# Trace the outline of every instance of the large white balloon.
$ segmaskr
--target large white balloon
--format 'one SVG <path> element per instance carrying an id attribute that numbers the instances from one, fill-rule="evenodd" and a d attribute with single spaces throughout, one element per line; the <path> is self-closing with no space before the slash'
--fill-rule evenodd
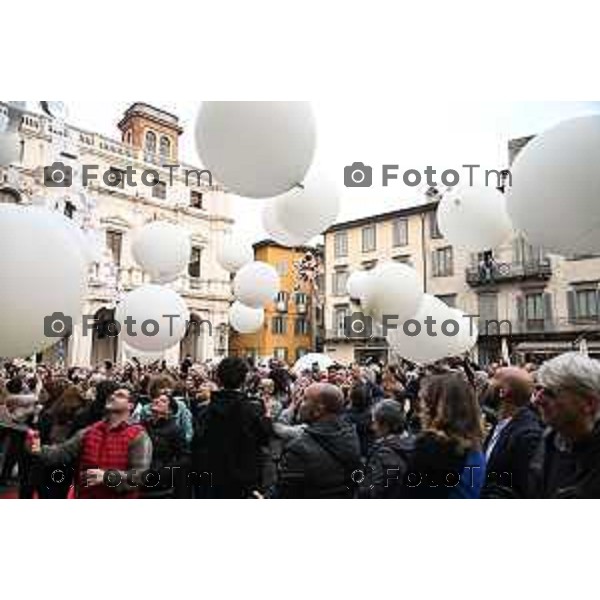
<path id="1" fill-rule="evenodd" d="M 446 356 L 451 357 L 459 356 L 469 351 L 476 345 L 478 336 L 478 329 L 474 318 L 467 315 L 461 310 L 449 308 L 445 319 L 448 324 L 446 330 L 447 335 L 445 340 L 447 345 Z M 441 327 L 441 322 L 437 327 Z"/>
<path id="2" fill-rule="evenodd" d="M 191 242 L 190 233 L 182 227 L 165 222 L 153 222 L 140 229 L 133 240 L 132 247 L 133 257 L 143 270 L 148 272 L 155 282 L 166 283 L 176 280 L 188 266 L 191 253 Z"/>
<path id="3" fill-rule="evenodd" d="M 393 316 L 402 321 L 415 315 L 423 298 L 423 284 L 415 269 L 404 264 L 390 261 L 378 265 L 369 275 L 366 293 L 361 299 L 364 303 L 368 311 L 378 322 L 382 322 L 385 315 Z"/>
<path id="4" fill-rule="evenodd" d="M 256 261 L 244 266 L 237 274 L 234 280 L 234 293 L 237 299 L 248 307 L 255 308 L 263 308 L 276 297 L 280 289 L 280 279 L 275 269 L 270 265 L 263 262 Z"/>
<path id="5" fill-rule="evenodd" d="M 515 229 L 522 231 L 530 243 L 561 254 L 583 254 L 600 252 L 600 139 L 600 114 L 566 121 L 534 138 L 521 152 L 512 168 L 512 187 L 507 198 L 507 207 Z"/>
<path id="6" fill-rule="evenodd" d="M 302 236 L 296 236 L 285 230 L 278 220 L 277 213 L 277 204 L 281 198 L 271 198 L 265 203 L 262 214 L 262 224 L 270 239 L 283 246 L 294 248 L 303 244 L 304 240 Z"/>
<path id="7" fill-rule="evenodd" d="M 223 269 L 231 273 L 235 273 L 241 268 L 254 260 L 254 251 L 252 245 L 234 235 L 225 235 L 218 244 L 217 249 L 217 261 Z"/>
<path id="8" fill-rule="evenodd" d="M 76 222 L 55 211 L 48 211 L 48 218 L 56 221 L 58 225 L 64 227 L 65 231 L 70 235 L 73 242 L 71 251 L 78 251 L 88 265 L 95 261 L 98 253 L 91 236 L 87 234 L 78 226 Z"/>
<path id="9" fill-rule="evenodd" d="M 86 272 L 86 267 L 80 252 L 74 252 L 72 237 L 60 223 L 49 218 L 47 211 L 33 207 L 23 207 L 7 204 L 0 204 L 0 357 L 8 358 L 29 356 L 33 353 L 52 346 L 60 337 L 45 336 L 45 324 L 51 324 L 55 336 L 63 333 L 59 312 L 72 321 L 74 325 L 81 321 Z"/>
<path id="10" fill-rule="evenodd" d="M 117 310 L 117 320 L 121 326 L 120 336 L 129 347 L 143 352 L 152 353 L 162 352 L 176 345 L 184 338 L 190 319 L 190 313 L 183 298 L 170 288 L 154 284 L 146 284 L 125 295 Z M 136 322 L 127 327 L 126 319 L 132 319 Z"/>
<path id="11" fill-rule="evenodd" d="M 202 103 L 196 126 L 196 140 L 198 152 L 203 164 L 217 180 L 231 191 L 241 196 L 255 198 L 268 198 L 284 194 L 303 180 L 311 165 L 316 147 L 316 123 L 310 102 L 230 102 L 212 101 Z"/>
<path id="12" fill-rule="evenodd" d="M 348 295 L 354 299 L 359 299 L 365 296 L 368 291 L 370 272 L 368 271 L 354 271 L 348 279 L 346 287 Z"/>
<path id="13" fill-rule="evenodd" d="M 312 170 L 302 188 L 296 188 L 275 201 L 275 217 L 276 221 L 288 235 L 305 243 L 322 233 L 335 223 L 340 211 L 339 191 L 331 179 L 322 173 Z"/>
<path id="14" fill-rule="evenodd" d="M 450 191 L 445 195 L 438 208 L 437 218 L 440 231 L 447 240 L 455 246 L 474 252 L 497 248 L 510 236 L 512 229 L 511 223 L 506 206 L 506 200 L 503 194 L 493 187 L 474 186 L 458 188 Z"/>
<path id="15" fill-rule="evenodd" d="M 20 158 L 21 147 L 19 135 L 15 132 L 7 131 L 0 134 L 0 167 L 7 166 L 18 162 Z"/>
<path id="16" fill-rule="evenodd" d="M 260 330 L 264 323 L 265 317 L 264 309 L 260 308 L 259 309 L 248 307 L 238 301 L 231 306 L 229 313 L 229 320 L 232 327 L 238 332 L 242 334 L 250 334 Z"/>
<path id="17" fill-rule="evenodd" d="M 449 338 L 441 333 L 441 324 L 450 317 L 448 307 L 437 298 L 426 293 L 417 312 L 412 318 L 402 322 L 396 322 L 397 329 L 387 329 L 387 339 L 392 349 L 406 359 L 416 363 L 425 364 L 432 363 L 446 357 L 451 353 L 450 348 Z M 428 325 L 426 321 L 431 318 L 436 321 L 435 325 Z M 438 333 L 434 337 L 433 333 Z"/>

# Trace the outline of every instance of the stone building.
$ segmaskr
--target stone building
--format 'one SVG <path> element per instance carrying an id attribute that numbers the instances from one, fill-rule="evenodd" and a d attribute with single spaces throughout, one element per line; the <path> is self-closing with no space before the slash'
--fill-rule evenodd
<path id="1" fill-rule="evenodd" d="M 0 170 L 0 201 L 28 203 L 40 198 L 58 206 L 69 216 L 77 220 L 85 219 L 98 236 L 103 253 L 91 267 L 83 312 L 104 321 L 114 318 L 115 308 L 122 294 L 150 280 L 133 261 L 131 250 L 132 236 L 137 229 L 154 220 L 168 221 L 185 227 L 192 233 L 192 251 L 187 272 L 172 285 L 184 298 L 192 314 L 192 320 L 204 325 L 190 328 L 182 344 L 165 353 L 164 359 L 174 362 L 189 354 L 198 361 L 226 355 L 228 351 L 228 312 L 231 296 L 229 275 L 216 263 L 216 240 L 233 225 L 227 193 L 210 179 L 209 174 L 179 161 L 179 137 L 183 131 L 176 116 L 143 103 L 136 103 L 128 109 L 118 125 L 121 133 L 120 141 L 56 121 L 38 111 L 23 111 L 19 131 L 21 139 L 21 154 L 18 163 Z M 68 364 L 95 365 L 105 360 L 120 361 L 126 356 L 119 339 L 105 336 L 102 331 L 83 337 L 80 325 L 70 337 L 59 343 L 47 352 L 44 360 L 61 360 Z M 44 169 L 59 161 L 72 170 L 73 185 L 69 187 L 48 187 Z M 86 173 L 90 176 L 86 187 L 81 184 Z M 0 110 L 6 111 L 6 105 L 0 102 Z M 133 168 L 137 175 L 126 176 Z M 146 172 L 145 184 L 140 176 Z"/>
<path id="2" fill-rule="evenodd" d="M 266 240 L 255 244 L 255 259 L 272 265 L 280 276 L 281 288 L 276 300 L 268 305 L 265 310 L 265 321 L 261 330 L 253 334 L 242 335 L 232 331 L 231 344 L 231 353 L 238 356 L 266 359 L 273 358 L 292 364 L 304 355 L 317 349 L 321 342 L 321 330 L 322 312 L 319 286 L 323 277 L 318 277 L 317 286 L 299 276 L 298 265 L 307 256 L 321 257 L 320 249 L 311 247 L 287 248 L 272 241 Z"/>
<path id="3" fill-rule="evenodd" d="M 519 361 L 542 360 L 557 354 L 585 346 L 591 355 L 600 357 L 600 318 L 599 313 L 600 257 L 590 256 L 560 257 L 531 246 L 522 236 L 517 235 L 489 253 L 476 255 L 452 247 L 440 234 L 436 220 L 437 202 L 428 202 L 421 205 L 338 224 L 330 228 L 325 234 L 326 293 L 325 308 L 326 352 L 339 361 L 349 362 L 370 357 L 387 360 L 388 348 L 384 339 L 375 335 L 369 339 L 350 341 L 344 335 L 344 319 L 361 308 L 346 294 L 346 282 L 352 271 L 369 269 L 386 260 L 395 260 L 413 265 L 421 275 L 426 292 L 435 295 L 451 306 L 459 308 L 478 319 L 481 330 L 476 354 L 482 363 L 509 357 Z M 531 138 L 512 141 L 509 148 L 511 162 Z"/>

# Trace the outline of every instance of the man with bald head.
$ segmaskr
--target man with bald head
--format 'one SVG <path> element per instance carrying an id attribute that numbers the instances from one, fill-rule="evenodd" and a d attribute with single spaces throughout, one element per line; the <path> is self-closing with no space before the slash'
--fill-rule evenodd
<path id="1" fill-rule="evenodd" d="M 531 373 L 524 369 L 511 367 L 497 369 L 490 383 L 491 393 L 495 395 L 499 405 L 498 422 L 487 439 L 484 448 L 487 464 L 487 482 L 482 494 L 483 497 L 509 496 L 522 498 L 527 496 L 530 463 L 541 441 L 543 430 L 541 421 L 531 401 L 534 393 L 534 381 Z"/>
<path id="2" fill-rule="evenodd" d="M 306 391 L 300 410 L 300 415 L 306 426 L 303 432 L 285 448 L 281 461 L 277 497 L 284 498 L 352 498 L 354 494 L 352 483 L 352 474 L 360 468 L 360 449 L 359 440 L 354 426 L 343 418 L 343 395 L 339 388 L 330 384 L 319 383 L 310 386 Z"/>

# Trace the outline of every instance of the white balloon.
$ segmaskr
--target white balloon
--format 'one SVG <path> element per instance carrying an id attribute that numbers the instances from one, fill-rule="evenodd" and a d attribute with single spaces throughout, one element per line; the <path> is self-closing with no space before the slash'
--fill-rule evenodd
<path id="1" fill-rule="evenodd" d="M 190 313 L 183 298 L 170 288 L 154 284 L 146 284 L 125 295 L 117 310 L 117 320 L 121 326 L 120 336 L 127 345 L 136 350 L 151 353 L 163 352 L 179 343 L 185 336 L 190 318 Z M 133 319 L 136 323 L 127 328 L 125 319 Z M 158 327 L 149 323 L 144 327 L 144 322 L 154 321 L 158 323 Z"/>
<path id="2" fill-rule="evenodd" d="M 458 188 L 447 193 L 439 204 L 437 216 L 440 232 L 452 245 L 474 252 L 482 251 L 496 248 L 508 238 L 513 230 L 506 206 L 506 200 L 503 194 L 493 187 L 474 186 Z"/>
<path id="3" fill-rule="evenodd" d="M 600 252 L 600 144 L 600 114 L 566 121 L 534 138 L 521 152 L 512 168 L 512 187 L 507 198 L 507 207 L 515 229 L 522 231 L 530 243 L 555 252 L 567 255 L 575 253 L 583 254 Z"/>
<path id="4" fill-rule="evenodd" d="M 283 194 L 302 182 L 311 165 L 316 147 L 316 123 L 311 104 L 307 102 L 230 102 L 212 101 L 202 103 L 196 126 L 196 144 L 202 162 L 215 178 L 232 192 L 244 197 L 267 198 Z"/>
<path id="5" fill-rule="evenodd" d="M 150 274 L 153 280 L 160 283 L 168 283 L 176 280 L 188 266 L 191 253 L 191 240 L 190 233 L 182 227 L 166 222 L 154 222 L 146 225 L 137 232 L 132 244 L 133 257 L 142 269 Z"/>
<path id="6" fill-rule="evenodd" d="M 231 273 L 235 273 L 241 268 L 254 260 L 254 251 L 252 245 L 233 235 L 225 235 L 219 243 L 217 247 L 217 261 L 223 269 Z"/>
<path id="7" fill-rule="evenodd" d="M 401 321 L 412 317 L 418 310 L 423 298 L 423 284 L 415 269 L 404 264 L 390 261 L 378 265 L 369 275 L 367 290 L 363 298 L 369 312 L 378 322 L 382 322 L 385 315 L 397 317 Z"/>
<path id="8" fill-rule="evenodd" d="M 19 162 L 21 150 L 20 138 L 18 133 L 8 131 L 4 133 L 0 133 L 0 167 L 7 166 Z"/>
<path id="9" fill-rule="evenodd" d="M 89 265 L 97 258 L 97 252 L 90 238 L 73 220 L 66 217 L 58 212 L 52 211 L 48 211 L 48 218 L 56 220 L 66 231 L 71 237 L 73 242 L 71 251 L 79 251 L 85 262 Z"/>
<path id="10" fill-rule="evenodd" d="M 255 308 L 263 308 L 270 302 L 275 299 L 280 289 L 280 279 L 275 269 L 270 265 L 263 262 L 255 261 L 243 267 L 238 272 L 234 280 L 234 293 L 237 299 L 248 307 Z"/>
<path id="11" fill-rule="evenodd" d="M 229 320 L 232 327 L 238 332 L 242 334 L 250 334 L 260 330 L 264 323 L 265 317 L 264 308 L 257 309 L 246 306 L 237 300 L 231 307 L 229 311 Z"/>
<path id="12" fill-rule="evenodd" d="M 354 271 L 348 279 L 346 287 L 348 295 L 354 299 L 359 299 L 367 294 L 370 273 L 367 271 Z"/>
<path id="13" fill-rule="evenodd" d="M 304 239 L 300 236 L 295 236 L 291 234 L 282 227 L 278 220 L 276 212 L 279 198 L 271 198 L 265 203 L 262 214 L 262 220 L 263 226 L 270 239 L 285 247 L 292 247 L 302 246 Z"/>
<path id="14" fill-rule="evenodd" d="M 453 321 L 459 326 L 456 335 L 445 335 L 447 345 L 446 356 L 451 357 L 460 356 L 471 350 L 477 342 L 478 334 L 477 326 L 473 318 L 469 317 L 461 310 L 449 308 L 444 320 L 449 321 Z M 447 333 L 454 333 L 455 329 L 454 324 L 448 324 L 447 329 Z M 438 327 L 441 327 L 441 323 L 438 323 Z"/>
<path id="15" fill-rule="evenodd" d="M 81 321 L 86 273 L 86 267 L 80 252 L 73 252 L 71 235 L 59 223 L 48 218 L 48 212 L 34 207 L 24 207 L 0 203 L 0 357 L 11 358 L 29 356 L 55 344 L 60 337 L 45 336 L 45 324 L 53 324 L 54 336 L 62 333 L 60 318 L 56 313 L 60 313 L 72 320 L 74 325 Z"/>
<path id="16" fill-rule="evenodd" d="M 423 364 L 433 363 L 448 356 L 449 350 L 448 337 L 441 334 L 441 323 L 449 317 L 449 308 L 441 301 L 432 295 L 424 294 L 421 304 L 416 314 L 405 322 L 395 323 L 398 329 L 387 329 L 387 340 L 391 347 L 404 358 L 413 362 Z M 425 321 L 430 318 L 436 321 L 435 325 L 428 326 Z M 436 336 L 430 335 L 430 331 L 438 334 Z"/>
<path id="17" fill-rule="evenodd" d="M 321 173 L 311 171 L 302 188 L 296 188 L 275 201 L 275 220 L 287 234 L 296 239 L 300 239 L 302 244 L 321 234 L 336 222 L 340 210 L 339 191 L 331 179 Z"/>

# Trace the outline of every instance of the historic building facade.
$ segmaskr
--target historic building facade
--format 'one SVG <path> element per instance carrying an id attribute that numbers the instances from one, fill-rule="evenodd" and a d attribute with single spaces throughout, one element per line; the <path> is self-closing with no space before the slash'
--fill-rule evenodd
<path id="1" fill-rule="evenodd" d="M 321 294 L 322 278 L 318 272 L 321 261 L 320 249 L 310 247 L 296 248 L 287 248 L 268 240 L 255 244 L 255 259 L 272 265 L 280 275 L 281 289 L 276 300 L 268 305 L 265 310 L 265 321 L 261 330 L 253 334 L 243 335 L 232 332 L 231 343 L 231 353 L 238 356 L 265 359 L 273 358 L 293 364 L 306 353 L 315 351 L 321 342 L 322 332 L 322 301 Z M 316 264 L 316 270 L 311 267 Z"/>
<path id="2" fill-rule="evenodd" d="M 43 201 L 56 205 L 74 220 L 85 223 L 97 236 L 101 253 L 90 269 L 83 313 L 104 321 L 114 318 L 116 306 L 122 294 L 150 280 L 132 259 L 131 243 L 135 230 L 154 220 L 166 221 L 184 226 L 192 234 L 192 251 L 187 272 L 171 286 L 185 299 L 194 321 L 203 326 L 192 326 L 182 344 L 165 353 L 164 359 L 174 363 L 187 354 L 201 360 L 227 355 L 228 350 L 228 311 L 231 299 L 230 277 L 216 262 L 217 240 L 233 225 L 227 194 L 206 173 L 179 161 L 179 139 L 182 129 L 176 116 L 143 103 L 136 103 L 129 108 L 119 123 L 122 140 L 118 141 L 55 121 L 38 112 L 23 112 L 20 126 L 21 156 L 16 164 L 0 170 L 0 200 L 25 203 Z M 95 365 L 105 360 L 120 361 L 126 357 L 120 340 L 103 335 L 101 328 L 92 335 L 82 336 L 81 326 L 76 326 L 73 335 L 48 351 L 43 360 L 62 360 L 68 364 Z M 59 162 L 72 170 L 73 185 L 66 187 L 47 187 L 44 168 Z M 80 184 L 87 172 L 89 184 L 84 187 Z M 141 179 L 142 171 L 147 173 L 146 184 Z M 137 175 L 126 175 L 133 169 Z"/>
<path id="3" fill-rule="evenodd" d="M 588 256 L 558 257 L 531 246 L 518 234 L 493 251 L 476 255 L 455 248 L 439 234 L 436 217 L 437 201 L 431 201 L 421 205 L 334 225 L 325 234 L 326 293 L 325 308 L 326 352 L 341 362 L 359 361 L 369 357 L 388 360 L 388 348 L 384 339 L 376 334 L 370 339 L 348 341 L 344 331 L 344 319 L 355 312 L 360 312 L 360 305 L 352 301 L 346 291 L 347 278 L 355 271 L 373 269 L 380 261 L 395 260 L 413 265 L 421 275 L 425 291 L 477 318 L 480 325 L 480 335 L 476 353 L 483 363 L 510 357 L 515 360 L 540 360 L 567 351 L 585 347 L 592 356 L 600 356 L 600 257 Z M 512 141 L 509 149 L 511 162 L 531 137 Z"/>

